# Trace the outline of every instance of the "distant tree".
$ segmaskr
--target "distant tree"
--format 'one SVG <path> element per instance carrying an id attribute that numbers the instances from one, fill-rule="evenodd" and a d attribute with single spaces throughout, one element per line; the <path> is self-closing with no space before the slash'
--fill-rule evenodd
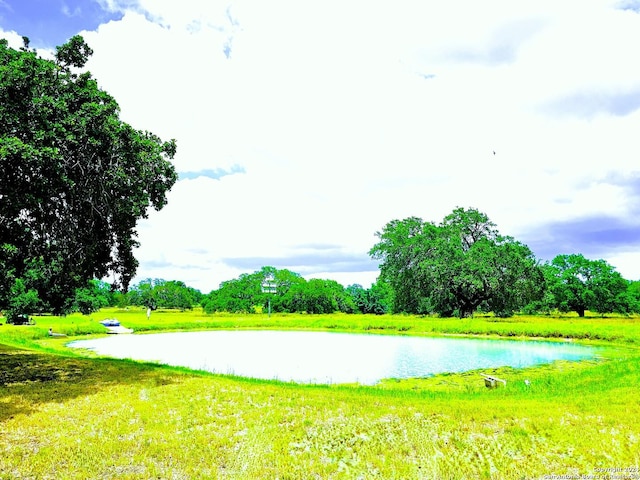
<path id="1" fill-rule="evenodd" d="M 367 292 L 362 285 L 358 284 L 353 284 L 346 287 L 345 291 L 351 298 L 358 312 L 364 313 L 367 305 Z"/>
<path id="2" fill-rule="evenodd" d="M 444 218 L 441 224 L 426 223 L 416 217 L 389 222 L 377 235 L 380 240 L 370 251 L 372 257 L 381 260 L 381 279 L 393 289 L 393 311 L 422 314 L 436 313 L 442 316 L 468 316 L 481 306 L 491 310 L 500 316 L 508 316 L 541 295 L 543 291 L 543 276 L 537 261 L 528 247 L 510 237 L 500 235 L 486 215 L 475 209 L 458 208 Z"/>
<path id="3" fill-rule="evenodd" d="M 271 310 L 274 312 L 290 312 L 295 311 L 293 305 L 293 295 L 297 290 L 297 286 L 306 284 L 306 280 L 299 274 L 286 269 L 277 269 L 270 266 L 262 268 L 257 274 L 261 287 L 268 278 L 272 278 L 275 285 L 275 293 L 271 293 L 261 292 L 260 299 L 256 304 L 262 306 L 262 310 L 267 311 L 269 299 L 271 302 Z"/>
<path id="4" fill-rule="evenodd" d="M 121 308 L 127 308 L 130 304 L 126 293 L 118 290 L 114 290 L 111 294 L 110 306 L 115 306 Z"/>
<path id="5" fill-rule="evenodd" d="M 330 280 L 312 279 L 303 284 L 296 285 L 293 292 L 292 311 L 301 312 L 305 312 L 310 314 L 333 313 L 339 310 L 339 288 L 343 288 L 337 282 Z"/>
<path id="6" fill-rule="evenodd" d="M 387 284 L 381 281 L 377 281 L 368 289 L 363 288 L 360 284 L 354 284 L 349 286 L 344 290 L 350 297 L 355 307 L 355 311 L 366 314 L 372 313 L 380 315 L 391 312 L 393 301 L 392 290 Z"/>
<path id="7" fill-rule="evenodd" d="M 367 291 L 367 307 L 363 313 L 372 313 L 380 315 L 392 312 L 393 298 L 393 291 L 388 283 L 378 279 Z"/>
<path id="8" fill-rule="evenodd" d="M 166 194 L 178 178 L 171 161 L 177 148 L 174 141 L 164 142 L 150 132 L 136 130 L 119 119 L 119 106 L 109 94 L 100 89 L 90 73 L 78 73 L 93 52 L 80 36 L 73 36 L 67 44 L 57 48 L 54 61 L 44 59 L 28 48 L 28 38 L 21 50 L 10 49 L 6 40 L 0 40 L 0 266 L 2 273 L 0 283 L 0 308 L 12 308 L 12 291 L 24 287 L 25 292 L 36 292 L 41 303 L 56 314 L 72 310 L 77 288 L 90 288 L 89 281 L 112 274 L 118 287 L 126 290 L 139 265 L 132 252 L 137 246 L 136 221 L 146 217 L 150 206 L 159 211 L 167 202 Z"/>
<path id="9" fill-rule="evenodd" d="M 239 278 L 222 282 L 218 290 L 212 291 L 202 302 L 205 313 L 219 312 L 242 313 L 252 313 L 257 302 L 262 297 L 261 286 L 261 280 L 259 276 L 255 274 L 242 274 Z"/>
<path id="10" fill-rule="evenodd" d="M 163 281 L 153 286 L 153 295 L 157 302 L 157 306 L 163 308 L 170 308 L 183 310 L 188 310 L 192 309 L 194 305 L 199 304 L 201 299 L 201 295 L 199 291 L 190 287 L 187 287 L 185 283 L 180 281 Z"/>
<path id="11" fill-rule="evenodd" d="M 164 280 L 147 278 L 139 282 L 135 285 L 131 287 L 127 293 L 127 303 L 131 305 L 142 306 L 153 309 L 156 309 L 158 305 L 158 301 L 156 297 L 155 286 L 164 282 Z"/>
<path id="12" fill-rule="evenodd" d="M 343 313 L 355 313 L 357 310 L 356 306 L 351 297 L 346 291 L 345 287 L 338 282 L 334 280 L 324 280 L 326 288 L 330 289 L 333 297 L 337 305 L 337 311 Z"/>
<path id="13" fill-rule="evenodd" d="M 613 267 L 603 260 L 591 260 L 586 258 L 581 254 L 557 255 L 550 263 L 545 266 L 545 273 L 551 306 L 562 312 L 576 311 L 581 318 L 587 310 L 599 313 L 608 313 L 615 312 L 626 313 L 630 311 L 632 307 L 628 293 L 629 283 Z"/>
<path id="14" fill-rule="evenodd" d="M 88 287 L 78 288 L 76 291 L 74 303 L 74 310 L 87 315 L 96 311 L 102 308 L 107 307 L 112 305 L 112 297 L 111 286 L 105 282 L 94 279 L 90 281 Z"/>
<path id="15" fill-rule="evenodd" d="M 130 288 L 127 294 L 126 304 L 141 306 L 152 309 L 161 308 L 188 310 L 201 303 L 203 296 L 200 291 L 188 286 L 181 281 L 146 278 Z"/>
<path id="16" fill-rule="evenodd" d="M 195 306 L 200 304 L 204 296 L 202 292 L 198 289 L 192 287 L 186 286 L 187 290 L 189 291 L 191 300 L 192 306 Z"/>
<path id="17" fill-rule="evenodd" d="M 631 311 L 633 312 L 640 313 L 640 281 L 629 281 L 627 289 L 627 296 Z"/>
<path id="18" fill-rule="evenodd" d="M 209 314 L 217 312 L 224 311 L 223 307 L 222 309 L 218 298 L 219 290 L 213 290 L 208 294 L 204 295 L 201 301 L 201 305 L 205 313 Z"/>

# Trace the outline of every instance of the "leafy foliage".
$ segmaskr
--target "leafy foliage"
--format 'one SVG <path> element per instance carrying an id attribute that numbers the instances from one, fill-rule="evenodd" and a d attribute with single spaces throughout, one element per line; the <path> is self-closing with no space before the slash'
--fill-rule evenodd
<path id="1" fill-rule="evenodd" d="M 7 315 L 7 323 L 18 323 L 23 318 L 28 318 L 28 314 L 23 312 L 33 312 L 39 310 L 41 302 L 37 292 L 32 289 L 27 290 L 25 283 L 22 279 L 15 279 L 10 291 L 10 296 L 9 307 Z"/>
<path id="2" fill-rule="evenodd" d="M 610 265 L 605 260 L 590 260 L 579 254 L 557 255 L 550 263 L 545 266 L 545 275 L 549 294 L 547 298 L 550 307 L 555 308 L 562 312 L 576 311 L 582 318 L 587 310 L 600 313 L 609 313 L 613 312 L 626 313 L 634 309 L 634 301 L 630 293 L 629 283 Z"/>
<path id="3" fill-rule="evenodd" d="M 341 312 L 348 313 L 363 312 L 361 300 L 369 295 L 359 285 L 346 288 L 334 280 L 318 279 L 306 280 L 298 274 L 285 269 L 279 270 L 269 265 L 251 274 L 242 274 L 239 278 L 223 282 L 218 289 L 213 291 L 203 299 L 202 304 L 205 312 L 252 313 L 258 311 L 266 311 L 269 301 L 271 302 L 271 311 L 288 313 L 295 312 L 304 312 L 312 314 Z M 375 307 L 376 313 L 385 313 L 387 308 L 383 306 L 385 289 L 380 288 L 371 297 L 371 303 L 377 294 L 380 304 Z M 268 278 L 275 284 L 275 293 L 269 293 L 262 288 Z"/>
<path id="4" fill-rule="evenodd" d="M 166 203 L 166 194 L 178 178 L 171 161 L 176 151 L 175 141 L 164 142 L 152 133 L 136 130 L 119 119 L 119 107 L 114 98 L 100 89 L 90 73 L 76 73 L 84 65 L 92 52 L 81 36 L 76 36 L 56 50 L 55 61 L 39 58 L 35 52 L 28 49 L 28 39 L 21 50 L 10 49 L 6 40 L 0 40 L 0 266 L 4 275 L 0 285 L 0 308 L 10 308 L 11 290 L 22 282 L 26 292 L 34 291 L 46 307 L 58 314 L 72 309 L 76 289 L 87 287 L 90 280 L 112 274 L 118 286 L 126 290 L 138 266 L 132 250 L 137 246 L 135 226 L 138 220 L 147 217 L 147 208 L 161 209 Z"/>
<path id="5" fill-rule="evenodd" d="M 127 293 L 126 299 L 126 303 L 130 305 L 143 306 L 153 309 L 160 308 L 166 308 L 183 310 L 189 310 L 201 302 L 202 296 L 201 292 L 192 287 L 188 287 L 184 282 L 172 280 L 168 281 L 161 279 L 146 279 L 133 286 Z"/>
<path id="6" fill-rule="evenodd" d="M 353 301 L 358 312 L 365 314 L 375 314 L 379 315 L 391 312 L 393 301 L 393 293 L 389 285 L 382 281 L 378 281 L 371 285 L 371 289 L 366 289 L 358 284 L 354 284 L 347 287 L 346 291 Z"/>
<path id="7" fill-rule="evenodd" d="M 640 312 L 640 281 L 630 281 L 627 288 L 627 299 L 629 303 L 630 309 L 631 311 L 636 313 Z"/>
<path id="8" fill-rule="evenodd" d="M 73 310 L 87 315 L 96 311 L 102 308 L 114 305 L 111 286 L 105 282 L 93 279 L 89 283 L 87 287 L 77 289 L 76 291 Z"/>
<path id="9" fill-rule="evenodd" d="M 476 210 L 458 208 L 445 218 L 439 226 L 414 217 L 390 222 L 377 234 L 379 241 L 369 252 L 375 258 L 381 260 L 381 277 L 393 290 L 393 308 L 395 312 L 425 314 L 436 313 L 442 316 L 469 316 L 480 307 L 493 311 L 500 316 L 508 316 L 533 300 L 542 296 L 543 278 L 538 263 L 529 248 L 510 237 L 501 236 L 486 215 Z"/>
<path id="10" fill-rule="evenodd" d="M 311 314 L 340 312 L 352 313 L 353 309 L 353 305 L 345 294 L 344 289 L 340 284 L 333 280 L 311 279 L 312 280 L 297 284 L 293 290 L 290 303 L 287 306 L 287 310 L 293 312 L 306 312 Z"/>
<path id="11" fill-rule="evenodd" d="M 254 309 L 254 305 L 262 304 L 261 282 L 263 278 L 255 272 L 254 274 L 243 274 L 237 279 L 222 282 L 219 289 L 212 292 L 203 300 L 203 309 L 208 313 L 224 311 L 234 313 L 251 313 Z"/>

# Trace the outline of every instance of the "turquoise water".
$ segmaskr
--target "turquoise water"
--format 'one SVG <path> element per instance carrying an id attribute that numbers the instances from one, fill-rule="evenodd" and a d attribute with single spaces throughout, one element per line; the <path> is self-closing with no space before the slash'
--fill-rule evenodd
<path id="1" fill-rule="evenodd" d="M 265 379 L 274 379 L 304 383 L 349 383 L 374 384 L 384 378 L 402 378 L 423 377 L 446 372 L 455 372 L 504 366 L 521 367 L 550 363 L 556 360 L 579 360 L 594 357 L 596 348 L 562 342 L 524 341 L 396 336 L 323 332 L 273 331 L 248 331 L 242 330 L 168 333 L 141 335 L 114 335 L 104 338 L 70 342 L 71 347 L 89 349 L 106 356 L 157 362 L 218 373 Z"/>

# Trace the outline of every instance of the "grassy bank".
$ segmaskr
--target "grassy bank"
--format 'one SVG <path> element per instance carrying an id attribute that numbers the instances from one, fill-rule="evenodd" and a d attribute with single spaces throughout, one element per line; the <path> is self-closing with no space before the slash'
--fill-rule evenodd
<path id="1" fill-rule="evenodd" d="M 127 309 L 105 309 L 88 316 L 75 314 L 64 317 L 46 316 L 35 316 L 36 325 L 27 328 L 5 325 L 0 332 L 0 338 L 7 341 L 25 345 L 35 340 L 46 338 L 48 329 L 70 336 L 105 333 L 105 328 L 98 322 L 107 318 L 116 318 L 124 325 L 139 333 L 146 332 L 180 330 L 261 328 L 266 329 L 302 329 L 418 335 L 449 334 L 493 335 L 509 337 L 531 337 L 587 339 L 640 345 L 640 317 L 614 316 L 605 317 L 593 315 L 581 318 L 574 314 L 555 316 L 533 316 L 523 315 L 505 319 L 488 316 L 479 316 L 464 319 L 452 318 L 423 317 L 410 315 L 352 315 L 344 314 L 322 315 L 287 314 L 259 315 L 205 314 L 199 309 L 183 312 L 175 310 L 156 310 L 148 321 L 145 309 L 131 307 Z"/>
<path id="2" fill-rule="evenodd" d="M 154 312 L 148 322 L 143 310 L 103 311 L 89 317 L 37 317 L 35 327 L 0 326 L 0 408 L 0 478 L 260 478 L 387 478 L 542 478 L 546 475 L 595 475 L 615 469 L 631 478 L 640 477 L 640 396 L 636 388 L 640 383 L 640 319 L 559 317 L 476 318 L 467 320 L 424 318 L 405 316 L 206 316 L 199 312 Z M 504 368 L 494 372 L 509 381 L 506 388 L 486 389 L 477 372 L 401 381 L 388 380 L 375 387 L 298 385 L 211 375 L 155 365 L 99 358 L 83 358 L 63 347 L 70 338 L 47 338 L 48 329 L 71 336 L 105 332 L 97 321 L 116 316 L 122 324 L 137 331 L 216 328 L 294 328 L 402 334 L 469 334 L 583 339 L 611 346 L 603 359 L 577 363 L 562 362 L 524 370 Z"/>

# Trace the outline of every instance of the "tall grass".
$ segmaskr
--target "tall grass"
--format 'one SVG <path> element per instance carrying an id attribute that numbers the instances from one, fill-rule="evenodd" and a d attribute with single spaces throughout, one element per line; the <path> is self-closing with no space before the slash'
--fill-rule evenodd
<path id="1" fill-rule="evenodd" d="M 546 475 L 585 476 L 599 474 L 598 469 L 637 468 L 640 463 L 640 382 L 639 319 L 556 317 L 477 318 L 465 320 L 393 316 L 204 315 L 200 312 L 153 312 L 148 322 L 143 310 L 102 311 L 89 317 L 37 317 L 35 327 L 0 326 L 0 384 L 0 478 L 45 478 L 306 479 L 385 479 L 542 478 Z M 582 362 L 560 362 L 528 369 L 498 368 L 493 373 L 508 380 L 506 388 L 486 389 L 478 372 L 442 375 L 424 379 L 388 380 L 374 387 L 303 385 L 208 374 L 146 363 L 80 356 L 63 346 L 71 338 L 47 338 L 48 328 L 67 335 L 104 333 L 98 321 L 111 316 L 137 331 L 222 328 L 270 328 L 323 329 L 401 334 L 467 334 L 587 339 L 610 345 L 605 358 Z"/>
<path id="2" fill-rule="evenodd" d="M 146 316 L 146 310 L 138 307 L 124 309 L 105 309 L 88 316 L 75 313 L 66 317 L 35 316 L 36 325 L 31 327 L 5 325 L 0 332 L 0 338 L 6 339 L 15 332 L 14 341 L 21 342 L 46 337 L 49 327 L 68 336 L 105 333 L 106 329 L 98 322 L 107 318 L 116 318 L 123 324 L 139 333 L 158 331 L 220 329 L 294 329 L 401 334 L 410 335 L 456 334 L 461 335 L 493 335 L 507 337 L 524 337 L 561 338 L 601 340 L 636 344 L 640 343 L 640 317 L 616 316 L 606 317 L 591 315 L 581 318 L 574 314 L 551 316 L 535 316 L 521 315 L 505 319 L 488 316 L 460 319 L 405 315 L 359 315 L 339 314 L 317 315 L 293 314 L 252 314 L 240 315 L 223 313 L 208 315 L 197 309 L 183 312 L 176 310 L 158 310 L 153 312 L 149 320 Z"/>

